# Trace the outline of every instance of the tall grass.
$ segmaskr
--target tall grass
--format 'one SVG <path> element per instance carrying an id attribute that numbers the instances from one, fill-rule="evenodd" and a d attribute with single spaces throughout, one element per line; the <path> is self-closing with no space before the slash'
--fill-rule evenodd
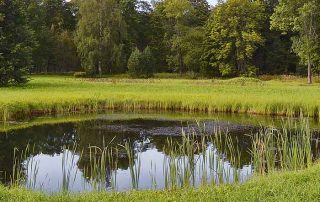
<path id="1" fill-rule="evenodd" d="M 256 172 L 260 174 L 264 174 L 278 170 L 298 170 L 310 167 L 317 154 L 313 154 L 312 149 L 312 144 L 313 136 L 307 121 L 305 121 L 300 124 L 293 126 L 289 128 L 283 127 L 279 129 L 275 128 L 271 128 L 261 129 L 261 131 L 253 136 L 253 147 L 252 149 L 253 163 Z"/>
<path id="2" fill-rule="evenodd" d="M 291 82 L 273 81 L 261 82 L 251 81 L 249 80 L 244 82 L 242 78 L 237 80 L 219 82 L 210 80 L 194 80 L 160 79 L 139 80 L 123 79 L 98 79 L 94 80 L 86 79 L 76 79 L 69 77 L 54 77 L 39 76 L 31 78 L 34 80 L 22 88 L 20 87 L 0 88 L 0 114 L 4 114 L 0 118 L 4 120 L 24 118 L 37 115 L 50 114 L 58 114 L 80 112 L 94 112 L 109 109 L 122 110 L 126 111 L 141 110 L 182 111 L 190 112 L 213 113 L 217 112 L 238 113 L 264 114 L 273 115 L 319 117 L 320 107 L 318 101 L 320 97 L 317 84 L 309 86 L 305 85 L 299 81 Z"/>

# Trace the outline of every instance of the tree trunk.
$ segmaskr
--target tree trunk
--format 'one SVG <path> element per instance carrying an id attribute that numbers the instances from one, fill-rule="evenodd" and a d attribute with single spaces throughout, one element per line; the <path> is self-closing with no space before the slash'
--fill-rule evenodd
<path id="1" fill-rule="evenodd" d="M 311 65 L 312 67 L 310 59 L 310 57 L 308 60 L 308 84 L 312 84 L 312 76 Z"/>

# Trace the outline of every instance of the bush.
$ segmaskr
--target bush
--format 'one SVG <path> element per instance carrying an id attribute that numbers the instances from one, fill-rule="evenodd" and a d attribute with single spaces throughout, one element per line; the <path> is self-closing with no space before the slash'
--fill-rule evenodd
<path id="1" fill-rule="evenodd" d="M 10 66 L 11 67 L 0 67 L 0 87 L 3 87 L 13 85 L 24 84 L 28 82 L 29 80 L 27 76 L 28 74 L 27 69 L 21 68 L 21 69 Z"/>
<path id="2" fill-rule="evenodd" d="M 76 78 L 83 78 L 87 77 L 87 76 L 86 72 L 75 72 L 73 76 Z"/>
<path id="3" fill-rule="evenodd" d="M 136 78 L 137 76 L 138 78 L 141 73 L 141 57 L 142 53 L 136 48 L 131 54 L 129 58 L 127 66 L 128 66 L 128 72 L 130 76 Z"/>
<path id="4" fill-rule="evenodd" d="M 142 72 L 141 72 L 143 76 L 148 78 L 153 76 L 153 71 L 155 64 L 154 60 L 150 47 L 146 47 L 141 56 L 141 64 Z"/>
<path id="5" fill-rule="evenodd" d="M 132 52 L 130 57 L 128 61 L 128 72 L 131 77 L 136 78 L 148 78 L 153 76 L 154 61 L 153 56 L 149 47 L 148 47 L 142 52 L 137 49 L 137 48 Z"/>

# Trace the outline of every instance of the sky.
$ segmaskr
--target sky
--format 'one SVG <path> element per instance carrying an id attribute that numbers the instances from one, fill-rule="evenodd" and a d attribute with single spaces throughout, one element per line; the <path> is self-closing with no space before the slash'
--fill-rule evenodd
<path id="1" fill-rule="evenodd" d="M 208 0 L 208 2 L 212 5 L 216 4 L 217 2 L 217 0 Z"/>

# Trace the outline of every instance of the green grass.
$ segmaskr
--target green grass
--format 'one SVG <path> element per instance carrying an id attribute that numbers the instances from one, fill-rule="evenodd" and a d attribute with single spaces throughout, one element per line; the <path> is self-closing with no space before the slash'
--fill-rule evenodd
<path id="1" fill-rule="evenodd" d="M 71 195 L 61 194 L 49 196 L 44 194 L 32 192 L 21 188 L 6 188 L 0 185 L 0 201 L 30 201 L 34 202 L 39 201 L 121 201 L 320 201 L 320 164 L 317 164 L 308 169 L 301 171 L 274 173 L 266 177 L 256 177 L 244 184 L 223 185 L 219 187 L 213 186 L 205 187 L 198 189 L 187 189 L 168 191 L 136 191 L 125 193 L 87 193 Z"/>
<path id="2" fill-rule="evenodd" d="M 151 110 L 201 112 L 209 113 L 214 112 L 244 113 L 259 114 L 269 114 L 290 116 L 303 114 L 304 116 L 319 117 L 320 111 L 320 91 L 319 84 L 310 85 L 306 85 L 304 79 L 260 81 L 254 79 L 247 79 L 239 78 L 228 80 L 198 80 L 176 79 L 158 79 L 138 80 L 115 78 L 89 79 L 78 79 L 68 76 L 31 76 L 31 82 L 24 86 L 18 87 L 0 88 L 0 119 L 5 120 L 23 118 L 30 116 L 57 113 L 61 114 L 75 111 L 86 112 L 99 111 L 103 109 L 138 110 Z"/>

